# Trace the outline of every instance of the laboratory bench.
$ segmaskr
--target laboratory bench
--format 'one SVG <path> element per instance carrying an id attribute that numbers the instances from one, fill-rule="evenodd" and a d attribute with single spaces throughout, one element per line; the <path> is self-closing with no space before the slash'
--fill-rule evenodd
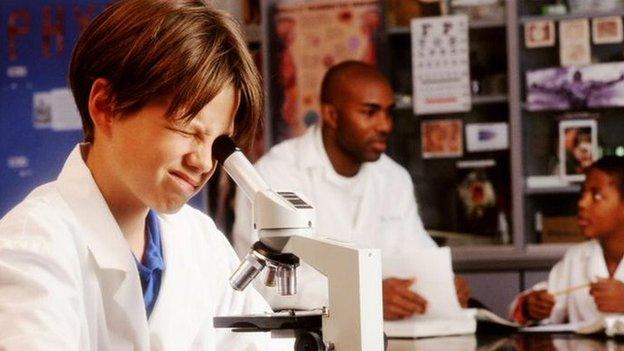
<path id="1" fill-rule="evenodd" d="M 410 339 L 389 339 L 387 351 L 591 351 L 613 351 L 617 350 L 624 351 L 624 339 L 616 338 L 610 338 L 600 335 L 583 336 L 570 333 L 503 333 L 497 334 L 477 332 L 477 334 L 456 336 Z"/>

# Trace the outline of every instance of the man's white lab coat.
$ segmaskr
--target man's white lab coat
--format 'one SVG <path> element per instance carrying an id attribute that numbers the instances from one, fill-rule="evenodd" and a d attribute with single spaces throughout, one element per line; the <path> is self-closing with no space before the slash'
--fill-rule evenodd
<path id="1" fill-rule="evenodd" d="M 385 155 L 375 162 L 365 162 L 353 180 L 337 175 L 327 156 L 322 142 L 320 126 L 315 125 L 301 136 L 281 143 L 275 146 L 254 165 L 273 190 L 293 190 L 298 192 L 316 208 L 316 234 L 343 241 L 354 242 L 365 247 L 379 248 L 386 257 L 409 252 L 416 248 L 435 248 L 435 244 L 424 228 L 418 213 L 412 181 L 407 171 Z M 304 263 L 297 271 L 298 294 L 291 297 L 278 296 L 274 288 L 263 287 L 262 279 L 256 279 L 256 286 L 274 308 L 294 307 L 308 309 L 327 305 L 327 279 Z M 257 233 L 252 230 L 251 204 L 239 190 L 236 197 L 236 219 L 232 234 L 235 248 L 240 257 L 244 256 L 254 242 L 258 240 Z"/>
<path id="2" fill-rule="evenodd" d="M 536 285 L 533 289 L 543 289 L 547 287 L 549 292 L 554 293 L 588 284 L 597 280 L 609 278 L 608 270 L 601 245 L 597 240 L 591 240 L 572 247 L 567 251 L 563 259 L 554 266 L 550 273 L 547 285 L 543 283 Z M 556 324 L 568 322 L 572 323 L 581 322 L 593 322 L 604 316 L 598 309 L 594 299 L 589 293 L 590 288 L 586 287 L 556 297 L 556 302 L 549 318 L 543 322 Z M 623 263 L 620 262 L 612 278 L 624 282 L 624 272 Z"/>
<path id="3" fill-rule="evenodd" d="M 129 246 L 81 157 L 80 147 L 75 147 L 57 180 L 39 187 L 0 221 L 0 349 L 5 350 L 207 350 L 272 350 L 268 334 L 234 334 L 227 330 L 213 329 L 213 316 L 265 311 L 270 309 L 255 290 L 236 292 L 229 286 L 228 277 L 239 261 L 228 243 L 209 218 L 191 207 L 185 206 L 175 215 L 160 215 L 163 250 L 166 266 L 156 304 L 148 322 L 137 267 Z"/>

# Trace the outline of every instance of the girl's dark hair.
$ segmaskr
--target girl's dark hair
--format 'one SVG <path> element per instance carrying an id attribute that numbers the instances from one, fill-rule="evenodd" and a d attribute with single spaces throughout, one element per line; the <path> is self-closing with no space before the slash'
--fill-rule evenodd
<path id="1" fill-rule="evenodd" d="M 585 171 L 586 174 L 593 170 L 599 170 L 608 174 L 613 180 L 614 184 L 617 188 L 619 192 L 621 197 L 624 198 L 624 157 L 610 156 L 605 156 L 595 162 L 589 167 Z"/>

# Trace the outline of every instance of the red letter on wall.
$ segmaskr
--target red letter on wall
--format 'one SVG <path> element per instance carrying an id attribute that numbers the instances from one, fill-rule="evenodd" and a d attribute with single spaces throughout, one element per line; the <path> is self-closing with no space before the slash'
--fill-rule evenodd
<path id="1" fill-rule="evenodd" d="M 94 15 L 97 7 L 93 4 L 89 4 L 84 13 L 78 5 L 73 8 L 73 13 L 79 27 L 79 32 L 82 33 L 86 28 L 90 22 Z"/>
<path id="2" fill-rule="evenodd" d="M 14 10 L 9 14 L 8 23 L 8 48 L 9 60 L 14 61 L 18 60 L 17 43 L 17 38 L 25 35 L 29 33 L 31 28 L 31 22 L 32 20 L 29 12 L 25 10 Z"/>
<path id="3" fill-rule="evenodd" d="M 53 35 L 55 39 L 56 49 L 56 53 L 61 53 L 64 48 L 64 37 L 65 19 L 63 6 L 58 6 L 55 13 L 56 23 L 53 23 L 51 6 L 44 6 L 43 11 L 42 45 L 42 52 L 44 57 L 47 58 L 51 57 L 51 39 Z"/>

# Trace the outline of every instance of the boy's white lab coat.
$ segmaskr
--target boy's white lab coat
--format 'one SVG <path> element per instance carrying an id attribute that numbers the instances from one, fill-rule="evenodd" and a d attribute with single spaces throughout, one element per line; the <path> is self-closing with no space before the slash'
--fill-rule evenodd
<path id="1" fill-rule="evenodd" d="M 35 189 L 27 198 L 0 221 L 0 350 L 236 350 L 279 349 L 269 345 L 268 334 L 234 334 L 227 330 L 213 329 L 213 317 L 217 315 L 233 315 L 270 310 L 254 289 L 236 293 L 229 285 L 228 278 L 239 262 L 230 246 L 208 217 L 185 205 L 176 215 L 160 215 L 164 257 L 166 265 L 159 294 L 151 318 L 147 320 L 140 282 L 134 257 L 118 226 L 81 157 L 80 148 L 75 147 L 57 180 Z"/>
<path id="2" fill-rule="evenodd" d="M 602 278 L 608 278 L 609 274 L 601 245 L 597 240 L 591 240 L 571 247 L 566 253 L 563 259 L 554 266 L 549 275 L 548 283 L 539 283 L 532 290 L 548 289 L 549 292 L 553 293 L 588 284 Z M 556 296 L 556 302 L 549 318 L 544 323 L 558 324 L 563 323 L 590 322 L 598 320 L 604 316 L 598 309 L 594 299 L 589 293 L 590 288 L 586 287 L 566 294 Z M 621 261 L 614 274 L 613 278 L 624 282 L 624 270 Z"/>
<path id="3" fill-rule="evenodd" d="M 320 125 L 314 125 L 300 137 L 288 140 L 275 146 L 254 165 L 274 191 L 291 190 L 300 192 L 316 209 L 316 235 L 358 244 L 364 247 L 379 248 L 384 256 L 391 257 L 412 252 L 416 248 L 429 248 L 437 246 L 424 228 L 418 212 L 412 180 L 408 172 L 383 153 L 378 161 L 364 163 L 350 187 L 343 184 L 350 179 L 338 176 L 332 166 L 322 143 Z M 297 295 L 286 297 L 277 295 L 275 288 L 265 288 L 261 279 L 256 279 L 256 287 L 274 308 L 294 307 L 308 309 L 327 305 L 327 279 L 304 262 L 297 270 Z M 236 219 L 233 230 L 233 244 L 240 257 L 244 256 L 254 242 L 258 240 L 258 234 L 252 231 L 251 204 L 240 191 L 236 194 Z"/>

